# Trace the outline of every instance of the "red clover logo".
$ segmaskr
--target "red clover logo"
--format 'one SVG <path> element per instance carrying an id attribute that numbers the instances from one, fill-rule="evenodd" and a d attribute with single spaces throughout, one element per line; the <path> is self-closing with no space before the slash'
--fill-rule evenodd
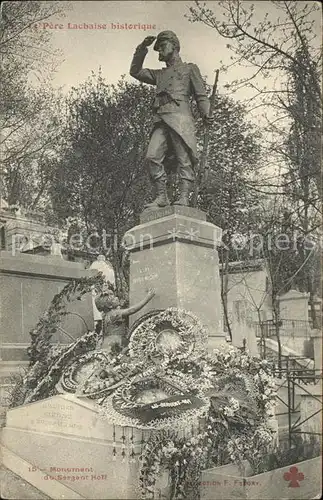
<path id="1" fill-rule="evenodd" d="M 285 472 L 283 477 L 285 481 L 290 481 L 289 485 L 287 486 L 292 487 L 300 487 L 299 481 L 305 480 L 304 479 L 304 474 L 300 472 L 298 472 L 298 468 L 295 466 L 291 466 L 289 472 Z"/>

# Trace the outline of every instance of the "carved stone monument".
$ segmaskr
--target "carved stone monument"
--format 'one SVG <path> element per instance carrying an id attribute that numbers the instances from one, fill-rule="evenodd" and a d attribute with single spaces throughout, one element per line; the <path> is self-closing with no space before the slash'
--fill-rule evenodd
<path id="1" fill-rule="evenodd" d="M 131 314 L 131 328 L 128 363 L 109 359 L 105 368 L 102 359 L 109 356 L 103 343 L 102 352 L 96 347 L 72 364 L 64 367 L 62 376 L 55 387 L 60 394 L 35 402 L 42 394 L 33 389 L 30 398 L 24 400 L 25 405 L 9 410 L 2 436 L 2 454 L 4 466 L 32 485 L 40 492 L 52 498 L 120 499 L 141 498 L 138 458 L 146 440 L 153 433 L 167 429 L 176 430 L 182 438 L 188 439 L 196 434 L 204 420 L 210 401 L 203 384 L 173 368 L 169 371 L 165 369 L 170 354 L 186 357 L 195 349 L 198 356 L 226 341 L 222 323 L 221 288 L 217 247 L 221 242 L 221 229 L 206 221 L 206 213 L 189 207 L 189 196 L 194 179 L 194 166 L 197 160 L 193 118 L 190 111 L 189 98 L 192 92 L 205 123 L 209 121 L 209 103 L 198 67 L 191 63 L 183 63 L 179 56 L 179 41 L 174 33 L 165 31 L 158 35 L 154 48 L 167 67 L 157 71 L 141 68 L 144 58 L 155 37 L 148 37 L 137 49 L 133 59 L 130 74 L 139 80 L 157 86 L 154 125 L 147 157 L 150 167 L 150 177 L 156 189 L 156 198 L 141 215 L 139 224 L 124 235 L 124 245 L 130 252 L 130 285 L 129 308 L 123 309 L 111 291 L 96 298 L 96 306 L 103 314 L 103 332 Z M 171 153 L 175 155 L 179 181 L 179 199 L 171 206 L 166 194 L 165 157 Z M 155 488 L 154 498 L 170 498 L 168 474 L 161 472 Z M 68 360 L 70 347 L 56 358 L 48 382 L 49 386 L 55 378 L 60 360 Z M 88 360 L 100 363 L 91 373 L 86 371 Z M 95 331 L 86 333 L 84 345 L 90 336 L 99 333 Z M 83 372 L 84 382 L 79 382 Z"/>
<path id="2" fill-rule="evenodd" d="M 208 330 L 209 334 L 209 349 L 225 341 L 222 319 L 221 290 L 221 284 L 219 275 L 218 254 L 217 248 L 221 240 L 221 229 L 206 221 L 206 214 L 199 210 L 187 207 L 175 206 L 169 206 L 162 209 L 146 211 L 141 215 L 140 223 L 125 234 L 124 243 L 130 251 L 130 304 L 142 299 L 145 293 L 145 288 L 153 287 L 157 294 L 139 313 L 132 316 L 132 323 L 141 315 L 153 309 L 163 309 L 169 307 L 176 307 L 190 311 L 195 314 Z"/>

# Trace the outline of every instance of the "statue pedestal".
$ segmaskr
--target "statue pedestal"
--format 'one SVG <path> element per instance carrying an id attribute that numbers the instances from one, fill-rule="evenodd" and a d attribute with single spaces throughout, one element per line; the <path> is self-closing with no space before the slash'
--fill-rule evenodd
<path id="1" fill-rule="evenodd" d="M 213 348 L 226 340 L 222 322 L 221 287 L 219 272 L 217 247 L 221 240 L 221 229 L 206 221 L 206 214 L 196 209 L 178 206 L 171 206 L 146 212 L 141 215 L 140 224 L 127 232 L 124 238 L 124 243 L 131 252 L 130 261 L 130 306 L 143 299 L 148 288 L 155 288 L 156 296 L 141 310 L 131 317 L 131 324 L 144 314 L 153 309 L 164 309 L 170 307 L 177 307 L 191 312 L 196 315 L 209 331 L 209 349 Z"/>

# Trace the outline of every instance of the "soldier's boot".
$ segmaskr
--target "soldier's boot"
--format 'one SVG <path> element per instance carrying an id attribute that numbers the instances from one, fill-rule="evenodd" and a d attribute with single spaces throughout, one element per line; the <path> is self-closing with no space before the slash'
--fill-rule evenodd
<path id="1" fill-rule="evenodd" d="M 166 178 L 162 177 L 153 181 L 154 187 L 156 192 L 156 196 L 154 200 L 150 203 L 145 204 L 145 208 L 159 208 L 164 207 L 170 205 L 169 199 L 168 199 L 166 183 Z"/>
<path id="2" fill-rule="evenodd" d="M 180 195 L 178 200 L 174 202 L 174 206 L 175 205 L 189 206 L 189 196 L 193 182 L 189 180 L 185 179 L 181 179 L 180 184 Z"/>

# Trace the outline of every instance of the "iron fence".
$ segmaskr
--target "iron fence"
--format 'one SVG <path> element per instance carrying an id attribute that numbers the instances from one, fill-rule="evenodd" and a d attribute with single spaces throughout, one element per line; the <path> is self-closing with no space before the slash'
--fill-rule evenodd
<path id="1" fill-rule="evenodd" d="M 313 322 L 311 321 L 300 320 L 286 319 L 281 319 L 278 323 L 279 333 L 281 337 L 287 336 L 290 337 L 303 337 L 310 338 L 311 331 L 313 330 Z M 254 323 L 254 325 L 256 332 L 256 336 L 259 338 L 271 338 L 276 336 L 276 326 L 274 320 L 266 320 L 266 321 Z"/>

